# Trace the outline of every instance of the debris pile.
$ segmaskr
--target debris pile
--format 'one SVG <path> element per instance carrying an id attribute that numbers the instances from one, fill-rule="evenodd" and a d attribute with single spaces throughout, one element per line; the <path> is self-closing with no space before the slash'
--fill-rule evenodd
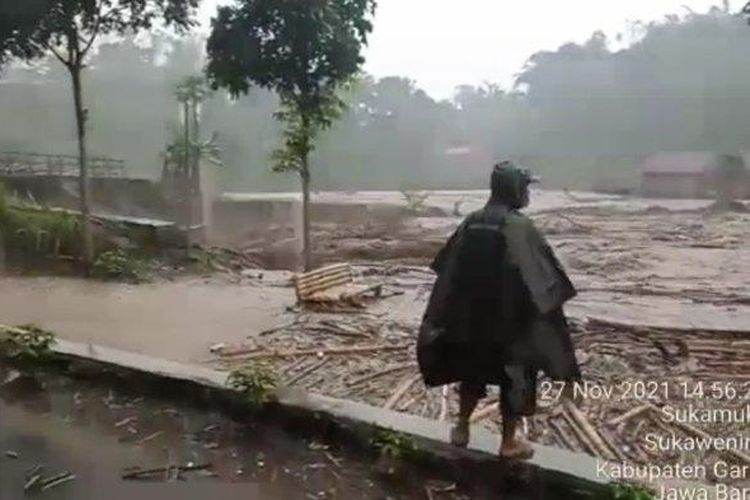
<path id="1" fill-rule="evenodd" d="M 676 408 L 685 408 L 691 401 L 684 391 L 701 383 L 707 389 L 714 382 L 734 383 L 737 388 L 750 389 L 750 338 L 738 334 L 636 327 L 592 319 L 585 323 L 572 322 L 573 334 L 586 383 L 579 388 L 595 386 L 612 392 L 597 397 L 587 394 L 574 404 L 548 396 L 550 385 L 540 387 L 539 413 L 527 421 L 527 436 L 533 441 L 607 459 L 640 463 L 670 463 L 696 456 L 694 451 L 683 456 L 667 451 L 654 451 L 643 443 L 647 434 L 705 437 L 718 433 L 741 436 L 748 428 L 718 428 L 714 425 L 692 425 L 665 421 L 661 407 L 668 404 Z M 232 348 L 224 346 L 216 352 L 219 364 L 228 369 L 257 360 L 271 362 L 285 385 L 433 419 L 452 420 L 458 413 L 458 398 L 454 390 L 449 388 L 427 389 L 423 384 L 415 361 L 416 325 L 399 323 L 369 314 L 348 315 L 301 313 L 294 321 L 249 339 L 247 345 Z M 495 396 L 491 396 L 475 413 L 472 421 L 496 431 L 501 421 Z M 705 460 L 723 459 L 731 462 L 750 463 L 750 458 L 743 452 L 706 452 Z M 748 402 L 738 400 L 717 402 L 722 408 L 737 407 Z M 691 403 L 709 405 L 708 399 Z"/>
<path id="2" fill-rule="evenodd" d="M 747 404 L 746 394 L 739 394 L 722 400 L 710 397 L 709 392 L 714 387 L 733 387 L 747 391 L 750 386 L 750 338 L 745 334 L 636 327 L 592 319 L 585 325 L 576 325 L 575 340 L 587 385 L 613 389 L 610 396 L 584 397 L 577 404 L 550 405 L 531 421 L 530 435 L 534 440 L 612 460 L 626 460 L 641 464 L 687 462 L 696 458 L 696 450 L 681 454 L 677 451 L 656 451 L 644 444 L 644 436 L 650 433 L 661 436 L 689 436 L 701 438 L 750 436 L 746 425 L 721 426 L 714 422 L 694 425 L 666 418 L 663 408 L 666 404 L 678 411 L 695 405 L 705 408 L 738 409 Z M 702 457 L 704 462 L 717 459 L 750 464 L 750 457 L 744 452 L 733 450 L 721 452 L 711 450 Z"/>
<path id="3" fill-rule="evenodd" d="M 337 397 L 371 402 L 376 399 L 384 401 L 392 394 L 394 378 L 405 376 L 413 378 L 417 371 L 414 352 L 413 329 L 395 322 L 377 320 L 376 316 L 365 313 L 343 317 L 339 315 L 302 312 L 292 322 L 264 332 L 250 339 L 242 346 L 224 346 L 215 350 L 220 364 L 228 369 L 255 361 L 264 361 L 274 366 L 284 385 L 301 387 Z"/>

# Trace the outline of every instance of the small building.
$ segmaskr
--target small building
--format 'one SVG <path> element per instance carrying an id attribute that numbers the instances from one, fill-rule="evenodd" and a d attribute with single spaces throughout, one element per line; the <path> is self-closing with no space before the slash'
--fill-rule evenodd
<path id="1" fill-rule="evenodd" d="M 722 154 L 707 152 L 666 152 L 651 155 L 644 160 L 641 167 L 641 192 L 644 197 L 681 198 L 713 198 L 721 191 L 734 198 L 743 198 L 749 194 L 748 175 L 743 158 L 738 155 Z M 730 189 L 732 193 L 725 193 Z"/>

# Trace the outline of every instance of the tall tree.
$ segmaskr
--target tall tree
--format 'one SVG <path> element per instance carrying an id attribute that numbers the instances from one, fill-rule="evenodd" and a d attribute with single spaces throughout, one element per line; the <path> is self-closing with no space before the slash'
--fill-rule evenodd
<path id="1" fill-rule="evenodd" d="M 79 159 L 79 184 L 82 237 L 82 260 L 85 272 L 89 273 L 93 257 L 93 245 L 90 220 L 89 191 L 89 174 L 87 160 L 86 124 L 88 112 L 84 105 L 82 76 L 88 57 L 100 37 L 114 34 L 121 35 L 150 29 L 157 20 L 161 19 L 167 25 L 182 30 L 191 26 L 193 16 L 200 0 L 31 0 L 20 2 L 16 0 L 0 0 L 0 64 L 10 58 L 32 61 L 52 54 L 68 71 L 71 79 L 75 113 Z"/>
<path id="2" fill-rule="evenodd" d="M 303 199 L 303 257 L 305 270 L 311 268 L 310 221 L 309 207 L 311 175 L 309 158 L 320 131 L 330 127 L 344 106 L 337 93 L 358 73 L 364 60 L 360 52 L 373 28 L 371 20 L 376 5 L 375 0 L 318 0 L 300 1 L 278 0 L 236 0 L 233 5 L 219 8 L 207 46 L 209 62 L 207 72 L 215 87 L 224 87 L 234 95 L 246 94 L 253 84 L 276 92 L 281 100 L 281 109 L 274 115 L 283 125 L 283 146 L 274 155 L 274 170 L 296 172 L 301 180 Z"/>
<path id="3" fill-rule="evenodd" d="M 177 85 L 176 94 L 178 102 L 182 105 L 183 119 L 184 146 L 181 161 L 181 178 L 183 185 L 182 193 L 184 197 L 185 213 L 184 225 L 185 232 L 186 255 L 189 259 L 190 254 L 194 204 L 196 197 L 200 195 L 200 163 L 199 150 L 200 146 L 199 115 L 199 108 L 201 104 L 210 94 L 203 75 L 186 77 Z"/>

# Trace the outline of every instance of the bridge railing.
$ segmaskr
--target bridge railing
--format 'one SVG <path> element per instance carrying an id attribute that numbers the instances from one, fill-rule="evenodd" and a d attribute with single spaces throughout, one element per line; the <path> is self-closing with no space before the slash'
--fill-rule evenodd
<path id="1" fill-rule="evenodd" d="M 0 152 L 0 176 L 40 176 L 79 177 L 79 164 L 77 156 L 13 152 Z M 103 157 L 88 157 L 89 174 L 90 178 L 109 178 L 125 176 L 125 162 L 121 160 Z"/>

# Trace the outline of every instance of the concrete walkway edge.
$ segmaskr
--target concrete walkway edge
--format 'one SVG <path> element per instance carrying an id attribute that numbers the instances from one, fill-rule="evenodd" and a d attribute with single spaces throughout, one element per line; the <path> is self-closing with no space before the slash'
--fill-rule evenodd
<path id="1" fill-rule="evenodd" d="M 389 430 L 409 435 L 415 439 L 421 447 L 427 443 L 427 451 L 445 460 L 457 460 L 493 461 L 500 465 L 501 461 L 497 458 L 498 436 L 480 427 L 472 428 L 472 441 L 468 450 L 457 449 L 447 442 L 449 425 L 445 423 L 383 409 L 360 403 L 328 397 L 294 389 L 280 389 L 277 395 L 279 404 L 283 407 L 316 415 L 325 414 L 339 421 L 343 420 L 370 428 Z M 227 386 L 228 373 L 200 366 L 175 362 L 110 348 L 57 339 L 52 349 L 54 353 L 102 365 L 106 368 L 124 369 L 175 381 L 190 382 L 210 389 L 230 393 L 234 391 Z M 555 476 L 555 482 L 562 480 L 578 490 L 596 493 L 603 491 L 606 481 L 596 475 L 597 462 L 594 457 L 549 447 L 535 445 L 536 453 L 532 460 L 519 465 L 533 469 L 534 474 Z"/>

